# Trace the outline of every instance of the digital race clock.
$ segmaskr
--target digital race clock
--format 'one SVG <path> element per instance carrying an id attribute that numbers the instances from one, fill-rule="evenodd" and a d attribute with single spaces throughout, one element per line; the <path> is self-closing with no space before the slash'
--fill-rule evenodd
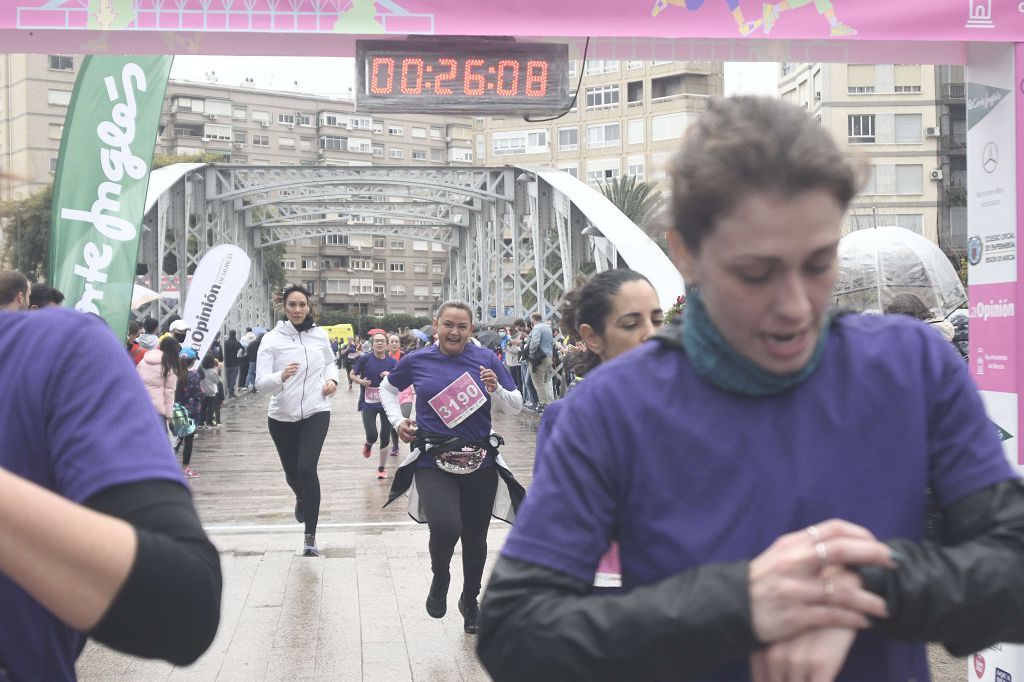
<path id="1" fill-rule="evenodd" d="M 542 43 L 521 43 L 512 41 L 450 38 L 445 40 L 387 40 L 357 41 L 356 54 L 358 77 L 357 110 L 362 111 L 399 111 L 413 113 L 508 114 L 559 113 L 569 108 L 568 46 L 564 44 Z"/>

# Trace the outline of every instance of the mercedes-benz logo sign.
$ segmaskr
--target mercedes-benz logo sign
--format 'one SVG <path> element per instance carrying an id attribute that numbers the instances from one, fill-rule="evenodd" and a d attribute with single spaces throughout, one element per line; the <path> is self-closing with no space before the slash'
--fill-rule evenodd
<path id="1" fill-rule="evenodd" d="M 988 173 L 993 173 L 997 168 L 999 160 L 999 153 L 997 145 L 994 142 L 990 141 L 983 148 L 981 165 L 984 171 Z"/>

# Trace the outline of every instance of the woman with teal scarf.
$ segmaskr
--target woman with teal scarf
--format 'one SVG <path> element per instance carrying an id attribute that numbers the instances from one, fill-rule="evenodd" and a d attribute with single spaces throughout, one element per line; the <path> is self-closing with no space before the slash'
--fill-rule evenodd
<path id="1" fill-rule="evenodd" d="M 672 168 L 671 254 L 688 285 L 684 317 L 653 340 L 595 369 L 568 397 L 539 458 L 534 480 L 494 570 L 483 602 L 478 653 L 495 680 L 749 680 L 769 682 L 929 680 L 925 642 L 938 641 L 960 656 L 1000 641 L 1024 641 L 1024 489 L 1007 460 L 959 354 L 923 324 L 901 316 L 836 315 L 829 309 L 844 215 L 859 186 L 859 170 L 806 111 L 774 99 L 735 98 L 715 101 L 687 134 Z M 589 584 L 611 537 L 619 541 L 623 592 L 615 595 L 596 594 Z M 948 519 L 940 542 L 923 539 L 928 486 Z"/>

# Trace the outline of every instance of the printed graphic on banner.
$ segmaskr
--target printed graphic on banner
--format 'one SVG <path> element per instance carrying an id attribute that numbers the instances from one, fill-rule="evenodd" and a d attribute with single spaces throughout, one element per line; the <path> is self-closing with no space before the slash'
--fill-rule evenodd
<path id="1" fill-rule="evenodd" d="M 971 46 L 972 58 L 967 87 L 967 116 L 968 222 L 971 232 L 967 237 L 970 286 L 1017 281 L 1016 151 L 1014 111 L 1015 106 L 1012 50 L 987 46 Z"/>
<path id="2" fill-rule="evenodd" d="M 1012 682 L 1012 677 L 1010 673 L 1002 669 L 997 667 L 995 670 L 995 682 Z"/>
<path id="3" fill-rule="evenodd" d="M 1015 298 L 1016 289 L 1014 283 L 997 284 L 979 284 L 971 286 L 969 292 L 970 299 L 969 334 L 971 349 L 970 369 L 978 386 L 983 390 L 1014 392 L 1017 385 L 1016 368 L 1017 364 Z"/>
<path id="4" fill-rule="evenodd" d="M 49 282 L 66 294 L 65 305 L 101 316 L 120 338 L 126 332 L 135 280 L 136 262 L 150 169 L 166 84 L 171 65 L 172 57 L 124 57 L 100 56 L 85 58 L 75 84 L 65 120 L 54 183 L 51 211 L 49 255 Z"/>
<path id="5" fill-rule="evenodd" d="M 190 327 L 188 342 L 201 360 L 210 348 L 226 317 L 238 296 L 248 277 L 251 263 L 249 258 L 241 248 L 233 245 L 220 245 L 213 248 L 200 260 L 189 285 L 182 318 Z"/>
<path id="6" fill-rule="evenodd" d="M 1018 401 L 1017 394 L 988 391 L 983 390 L 979 392 L 992 425 L 1002 442 L 1003 450 L 1008 461 L 1020 472 L 1024 474 L 1024 460 L 1018 456 Z"/>

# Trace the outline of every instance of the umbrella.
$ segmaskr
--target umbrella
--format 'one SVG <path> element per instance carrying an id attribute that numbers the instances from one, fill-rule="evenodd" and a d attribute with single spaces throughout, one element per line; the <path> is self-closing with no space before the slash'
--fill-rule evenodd
<path id="1" fill-rule="evenodd" d="M 373 328 L 373 329 L 368 330 L 367 335 L 371 337 L 376 334 L 382 334 L 387 335 L 386 331 L 380 328 Z"/>
<path id="2" fill-rule="evenodd" d="M 933 242 L 907 229 L 898 227 L 877 227 L 855 231 L 842 238 L 839 244 L 839 272 L 834 292 L 836 304 L 849 309 L 866 312 L 883 312 L 894 298 L 902 294 L 910 294 L 917 297 L 931 313 L 934 318 L 945 318 L 967 302 L 967 297 L 958 275 L 948 258 Z"/>
<path id="3" fill-rule="evenodd" d="M 426 333 L 419 329 L 411 329 L 411 334 L 425 343 L 429 343 L 431 339 Z"/>
<path id="4" fill-rule="evenodd" d="M 432 338 L 434 333 L 434 329 L 433 324 L 428 324 L 420 328 L 419 331 L 427 335 L 429 339 Z"/>
<path id="5" fill-rule="evenodd" d="M 482 330 L 475 335 L 481 345 L 494 350 L 500 348 L 501 344 L 501 338 L 499 334 L 491 330 Z"/>

